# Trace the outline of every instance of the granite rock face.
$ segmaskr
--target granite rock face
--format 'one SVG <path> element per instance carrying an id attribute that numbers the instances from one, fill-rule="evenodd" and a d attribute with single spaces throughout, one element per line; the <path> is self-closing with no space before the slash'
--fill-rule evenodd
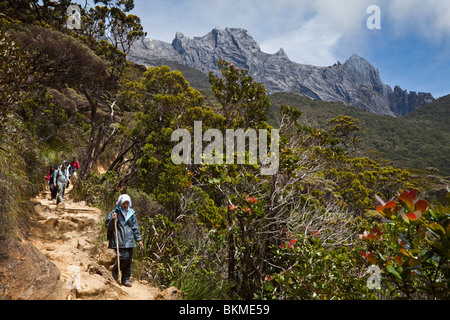
<path id="1" fill-rule="evenodd" d="M 390 86 L 383 84 L 378 70 L 365 59 L 357 55 L 353 55 L 343 64 L 338 62 L 332 66 L 323 67 L 301 64 L 291 61 L 282 48 L 274 54 L 263 53 L 258 44 L 245 29 L 229 28 L 223 29 L 215 28 L 203 37 L 188 38 L 178 31 L 171 44 L 162 41 L 146 38 L 134 44 L 128 56 L 130 61 L 149 66 L 158 65 L 157 61 L 173 61 L 197 69 L 206 74 L 211 71 L 218 75 L 217 60 L 222 59 L 231 62 L 237 67 L 247 69 L 256 81 L 263 83 L 269 93 L 278 92 L 296 92 L 317 100 L 344 102 L 374 113 L 396 116 L 405 115 L 420 106 L 435 100 L 430 93 L 424 93 L 408 92 L 396 86 L 393 91 Z"/>

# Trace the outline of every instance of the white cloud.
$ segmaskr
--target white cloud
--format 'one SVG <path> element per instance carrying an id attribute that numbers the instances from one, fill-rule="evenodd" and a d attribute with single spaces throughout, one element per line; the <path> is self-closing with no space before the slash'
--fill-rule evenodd
<path id="1" fill-rule="evenodd" d="M 346 0 L 342 1 L 326 0 L 310 1 L 305 3 L 308 7 L 309 16 L 304 16 L 300 19 L 295 20 L 296 28 L 292 30 L 278 34 L 267 34 L 268 39 L 261 43 L 262 49 L 272 53 L 276 51 L 281 47 L 285 50 L 291 60 L 301 63 L 317 65 L 330 65 L 339 60 L 339 56 L 336 51 L 339 43 L 345 43 L 347 47 L 346 54 L 351 55 L 356 47 L 360 45 L 363 40 L 361 36 L 365 25 L 364 21 L 367 19 L 366 9 L 370 1 L 364 0 Z"/>
<path id="2" fill-rule="evenodd" d="M 299 63 L 315 65 L 330 65 L 336 62 L 336 57 L 334 54 L 334 49 L 336 44 L 342 36 L 342 34 L 332 29 L 327 22 L 321 17 L 317 16 L 303 23 L 300 28 L 264 41 L 260 45 L 263 52 L 274 53 L 282 47 L 290 59 Z"/>
<path id="3" fill-rule="evenodd" d="M 437 41 L 450 37 L 450 1 L 434 0 L 383 0 L 382 9 L 386 14 L 387 18 L 392 24 L 392 34 L 396 37 L 401 37 L 410 34 L 414 34 L 432 41 Z"/>
<path id="4" fill-rule="evenodd" d="M 135 0 L 138 15 L 142 18 L 149 37 L 170 42 L 177 31 L 183 32 L 187 37 L 203 36 L 215 27 L 237 27 L 247 29 L 265 52 L 274 53 L 281 48 L 285 50 L 291 60 L 302 63 L 321 65 L 329 65 L 339 60 L 346 59 L 352 54 L 368 47 L 366 21 L 369 16 L 366 11 L 369 5 L 377 4 L 381 9 L 383 36 L 390 37 L 387 41 L 413 33 L 421 37 L 441 40 L 450 35 L 450 1 L 432 0 L 291 0 L 264 1 L 260 0 L 221 0 L 217 1 L 203 0 Z"/>

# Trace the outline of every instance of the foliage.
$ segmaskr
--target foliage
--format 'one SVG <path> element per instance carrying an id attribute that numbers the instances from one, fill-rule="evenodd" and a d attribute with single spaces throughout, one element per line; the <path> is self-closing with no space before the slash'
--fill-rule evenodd
<path id="1" fill-rule="evenodd" d="M 449 114 L 450 95 L 442 97 L 435 101 L 417 109 L 405 116 L 397 117 L 369 113 L 358 108 L 346 105 L 342 103 L 312 100 L 293 93 L 275 93 L 270 96 L 272 105 L 270 116 L 270 123 L 275 126 L 280 120 L 280 111 L 281 105 L 289 105 L 301 111 L 302 115 L 299 122 L 310 127 L 324 129 L 329 128 L 328 121 L 333 118 L 337 118 L 341 115 L 358 119 L 358 138 L 361 139 L 357 155 L 362 156 L 367 156 L 383 164 L 387 162 L 391 166 L 414 169 L 425 169 L 429 167 L 437 168 L 444 175 L 450 175 L 450 170 L 447 159 L 450 149 L 450 129 L 448 120 Z M 416 156 L 411 156 L 412 152 Z"/>
<path id="2" fill-rule="evenodd" d="M 4 116 L 5 112 L 20 101 L 21 96 L 19 88 L 26 82 L 27 57 L 21 53 L 19 47 L 10 34 L 8 34 L 4 25 L 4 21 L 0 19 L 0 98 L 0 116 Z"/>
<path id="3" fill-rule="evenodd" d="M 62 28 L 65 24 L 66 12 L 71 0 L 52 1 L 54 0 L 29 0 L 25 1 L 21 0 L 20 1 L 14 0 L 2 0 L 0 3 L 0 12 L 4 13 L 11 19 L 18 20 L 24 23 L 46 26 L 50 26 L 56 28 Z"/>
<path id="4" fill-rule="evenodd" d="M 28 65 L 27 55 L 20 51 L 20 46 L 16 43 L 6 27 L 5 27 L 3 17 L 0 22 L 0 125 L 0 182 L 2 186 L 2 191 L 0 195 L 0 237 L 7 235 L 12 236 L 17 229 L 19 224 L 30 210 L 29 197 L 40 190 L 45 171 L 37 145 L 37 138 L 29 128 L 29 124 L 20 117 L 20 111 L 30 100 L 32 93 L 26 92 L 23 88 L 26 84 L 26 72 Z"/>
<path id="5" fill-rule="evenodd" d="M 126 54 L 128 54 L 132 44 L 137 40 L 147 35 L 143 30 L 140 18 L 132 14 L 128 14 L 134 7 L 134 0 L 94 0 L 95 5 L 82 15 L 82 23 L 83 27 L 92 38 L 105 38 L 111 43 L 113 47 L 120 50 Z"/>
<path id="6" fill-rule="evenodd" d="M 326 178 L 335 181 L 335 191 L 337 195 L 341 197 L 347 207 L 351 207 L 354 212 L 358 214 L 362 214 L 368 209 L 373 207 L 373 200 L 376 193 L 386 198 L 392 198 L 400 189 L 412 187 L 414 182 L 411 177 L 411 173 L 406 170 L 389 167 L 383 167 L 378 163 L 367 158 L 355 158 L 351 159 L 345 158 L 334 163 L 332 167 L 324 172 Z"/>
<path id="7" fill-rule="evenodd" d="M 20 128 L 20 124 L 12 118 L 1 118 L 0 145 L 0 182 L 2 186 L 2 191 L 0 194 L 0 240 L 6 235 L 13 234 L 26 209 L 26 201 L 29 194 L 29 181 L 26 172 L 26 163 L 20 151 L 24 151 L 21 146 L 21 140 L 18 135 L 14 134 Z"/>
<path id="8" fill-rule="evenodd" d="M 226 120 L 226 128 L 259 128 L 258 125 L 267 120 L 267 114 L 270 104 L 266 91 L 263 85 L 253 81 L 252 77 L 248 75 L 248 70 L 236 68 L 232 63 L 219 59 L 217 64 L 220 69 L 222 78 L 219 78 L 210 71 L 209 78 L 210 84 L 215 96 L 222 107 L 223 114 Z"/>
<path id="9" fill-rule="evenodd" d="M 448 279 L 450 275 L 450 193 L 447 194 L 447 207 L 439 203 L 432 207 L 427 201 L 422 199 L 417 199 L 417 190 L 403 191 L 397 198 L 387 202 L 378 197 L 380 204 L 375 208 L 384 217 L 382 224 L 375 225 L 370 232 L 366 230 L 360 237 L 364 240 L 365 247 L 361 254 L 366 257 L 370 256 L 369 263 L 378 265 L 383 271 L 383 279 L 390 290 L 389 295 L 397 298 L 420 299 L 448 299 L 450 291 Z"/>
<path id="10" fill-rule="evenodd" d="M 362 277 L 357 254 L 345 246 L 332 249 L 323 246 L 315 231 L 308 235 L 295 235 L 291 233 L 286 235 L 286 244 L 271 247 L 276 258 L 277 265 L 282 265 L 283 269 L 275 273 L 266 275 L 261 294 L 258 298 L 275 299 L 316 299 L 325 300 L 348 299 L 373 299 L 372 292 L 366 287 L 366 279 Z"/>

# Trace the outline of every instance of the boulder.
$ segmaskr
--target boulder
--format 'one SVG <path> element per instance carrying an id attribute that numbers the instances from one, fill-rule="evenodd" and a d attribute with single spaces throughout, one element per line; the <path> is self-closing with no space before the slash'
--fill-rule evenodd
<path id="1" fill-rule="evenodd" d="M 57 300 L 62 299 L 62 283 L 60 280 L 60 272 L 56 266 L 30 242 L 23 242 L 13 238 L 0 241 L 0 300 Z"/>
<path id="2" fill-rule="evenodd" d="M 175 287 L 172 286 L 159 293 L 155 298 L 155 300 L 181 300 L 183 292 L 179 289 Z"/>

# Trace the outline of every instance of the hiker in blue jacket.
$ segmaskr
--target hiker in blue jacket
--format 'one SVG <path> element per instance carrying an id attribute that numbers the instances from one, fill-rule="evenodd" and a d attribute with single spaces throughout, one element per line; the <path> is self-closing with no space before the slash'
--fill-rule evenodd
<path id="1" fill-rule="evenodd" d="M 115 222 L 117 219 L 117 228 L 119 247 L 120 270 L 122 275 L 121 281 L 123 285 L 131 287 L 131 282 L 130 282 L 132 258 L 135 245 L 135 241 L 138 242 L 140 247 L 143 248 L 143 244 L 134 210 L 131 209 L 132 203 L 131 199 L 127 194 L 123 194 L 117 199 L 116 208 L 109 213 L 106 219 L 105 224 L 108 231 L 109 248 L 113 249 L 117 249 L 115 230 Z M 116 264 L 112 270 L 112 274 L 115 280 L 118 281 L 118 265 Z"/>

